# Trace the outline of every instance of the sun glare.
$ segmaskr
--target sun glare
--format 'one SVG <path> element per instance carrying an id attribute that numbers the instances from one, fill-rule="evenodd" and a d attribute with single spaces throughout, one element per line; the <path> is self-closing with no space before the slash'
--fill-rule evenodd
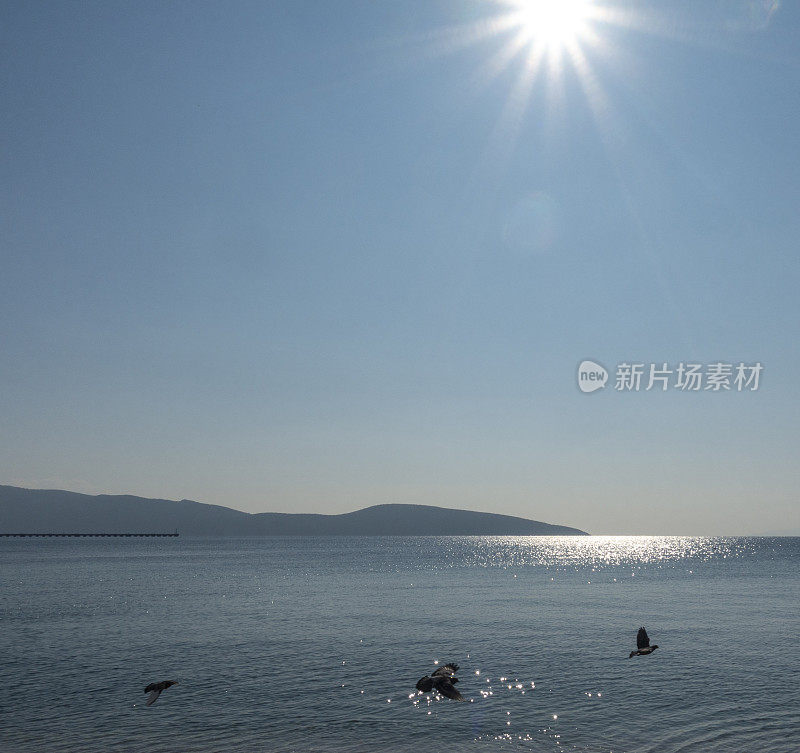
<path id="1" fill-rule="evenodd" d="M 556 50 L 569 45 L 576 41 L 586 29 L 591 16 L 592 4 L 589 0 L 518 0 L 514 4 L 517 10 L 519 27 L 528 40 L 551 50 Z"/>

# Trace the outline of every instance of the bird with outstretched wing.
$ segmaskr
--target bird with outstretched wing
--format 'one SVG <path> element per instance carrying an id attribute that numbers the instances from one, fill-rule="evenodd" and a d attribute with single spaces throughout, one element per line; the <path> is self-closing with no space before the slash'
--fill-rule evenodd
<path id="1" fill-rule="evenodd" d="M 161 681 L 161 682 L 149 684 L 144 690 L 144 692 L 149 694 L 145 705 L 150 706 L 156 701 L 162 692 L 173 685 L 177 685 L 179 683 L 175 681 Z"/>
<path id="2" fill-rule="evenodd" d="M 453 700 L 460 701 L 466 700 L 453 685 L 459 681 L 455 674 L 459 668 L 457 664 L 450 663 L 436 669 L 430 676 L 426 675 L 417 682 L 416 686 L 417 690 L 424 693 L 435 690 L 442 695 Z"/>
<path id="3" fill-rule="evenodd" d="M 637 650 L 630 653 L 629 658 L 639 655 L 642 656 L 649 655 L 659 647 L 656 645 L 651 646 L 649 637 L 645 628 L 643 626 L 639 628 L 636 639 L 637 643 Z"/>

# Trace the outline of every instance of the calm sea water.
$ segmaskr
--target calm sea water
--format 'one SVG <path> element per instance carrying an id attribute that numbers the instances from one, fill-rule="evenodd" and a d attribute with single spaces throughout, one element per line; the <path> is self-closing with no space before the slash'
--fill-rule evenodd
<path id="1" fill-rule="evenodd" d="M 459 751 L 746 752 L 797 753 L 800 749 L 800 567 L 800 538 L 569 537 L 317 538 L 94 540 L 0 539 L 0 748 L 5 753 L 141 751 L 417 751 L 424 747 Z M 458 662 L 465 704 L 413 695 L 415 680 L 434 669 L 434 662 Z M 626 659 L 641 624 L 660 647 L 651 657 Z M 151 708 L 144 707 L 144 685 L 163 679 L 179 680 Z"/>

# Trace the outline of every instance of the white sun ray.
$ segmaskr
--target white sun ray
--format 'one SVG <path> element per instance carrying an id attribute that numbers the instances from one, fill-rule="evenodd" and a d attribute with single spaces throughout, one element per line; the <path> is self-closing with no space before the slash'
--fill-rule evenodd
<path id="1" fill-rule="evenodd" d="M 516 147 L 526 111 L 538 82 L 544 84 L 545 105 L 543 115 L 546 127 L 555 120 L 562 107 L 564 66 L 570 65 L 579 76 L 590 74 L 576 64 L 579 59 L 585 66 L 585 59 L 581 53 L 581 46 L 587 44 L 601 46 L 601 40 L 592 27 L 592 20 L 603 17 L 592 0 L 494 0 L 503 7 L 504 28 L 508 26 L 510 17 L 514 34 L 483 67 L 481 86 L 485 85 L 518 60 L 519 69 L 489 140 L 483 162 L 495 176 L 503 173 Z"/>
<path id="2" fill-rule="evenodd" d="M 515 0 L 514 4 L 519 25 L 530 39 L 539 45 L 552 49 L 560 48 L 581 36 L 590 20 L 594 6 L 590 0 Z"/>

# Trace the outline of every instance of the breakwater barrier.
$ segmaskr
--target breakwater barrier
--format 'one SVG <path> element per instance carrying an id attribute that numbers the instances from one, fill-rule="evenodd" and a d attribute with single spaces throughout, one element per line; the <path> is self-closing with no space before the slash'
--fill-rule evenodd
<path id="1" fill-rule="evenodd" d="M 0 533 L 0 537 L 179 537 L 179 532 L 172 533 Z"/>

